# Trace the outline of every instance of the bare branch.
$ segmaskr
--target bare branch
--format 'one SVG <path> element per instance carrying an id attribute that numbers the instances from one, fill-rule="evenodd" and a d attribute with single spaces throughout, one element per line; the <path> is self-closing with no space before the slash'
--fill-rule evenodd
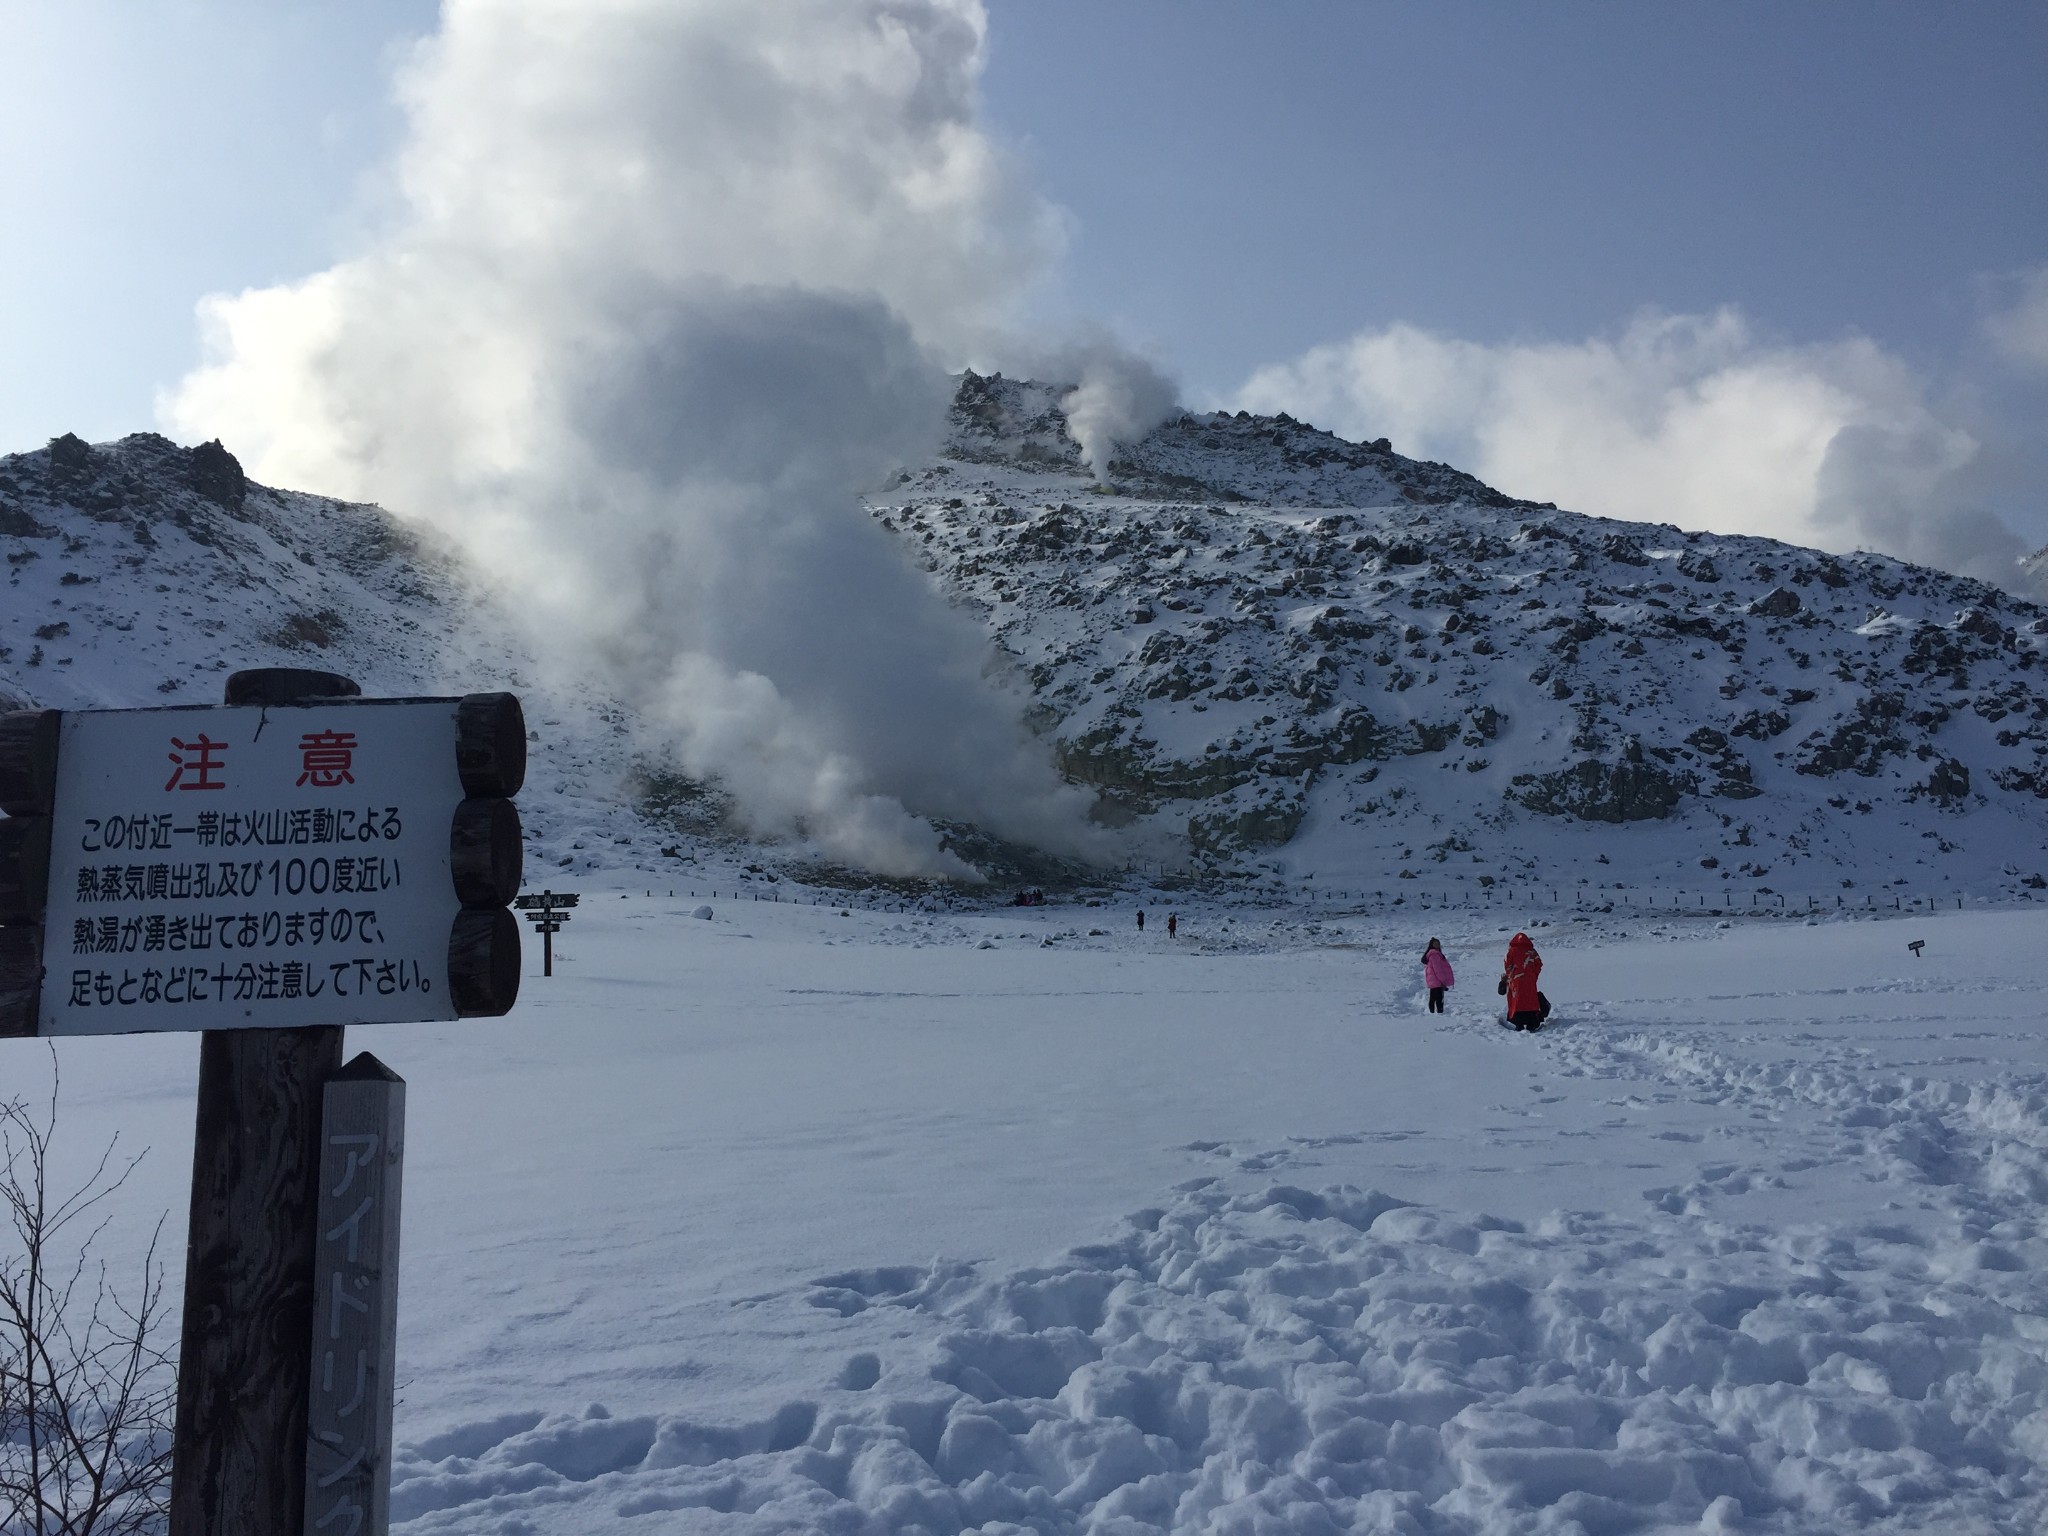
<path id="1" fill-rule="evenodd" d="M 117 1158 L 118 1138 L 110 1139 L 87 1178 L 70 1190 L 52 1191 L 48 1166 L 58 1127 L 59 1078 L 53 1046 L 50 1100 L 40 1114 L 19 1098 L 0 1103 L 0 1202 L 6 1206 L 16 1242 L 0 1253 L 0 1531 L 35 1536 L 148 1536 L 162 1530 L 168 1486 L 175 1380 L 174 1360 L 160 1341 L 166 1335 L 160 1217 L 146 1249 L 132 1306 L 110 1279 L 107 1265 L 93 1251 L 114 1218 L 113 1197 L 124 1187 L 143 1155 Z"/>

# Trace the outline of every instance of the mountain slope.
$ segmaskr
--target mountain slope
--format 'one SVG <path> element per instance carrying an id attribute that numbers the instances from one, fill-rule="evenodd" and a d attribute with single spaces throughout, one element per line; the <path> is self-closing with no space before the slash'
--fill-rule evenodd
<path id="1" fill-rule="evenodd" d="M 1905 878 L 1987 886 L 2035 875 L 2048 822 L 2048 703 L 2040 688 L 2043 610 L 1985 585 L 1875 556 L 1836 557 L 1777 543 L 1578 516 L 1506 497 L 1457 471 L 1341 440 L 1285 418 L 1183 414 L 1124 450 L 1097 484 L 1065 436 L 1054 388 L 968 375 L 956 406 L 951 452 L 873 504 L 875 515 L 916 542 L 931 570 L 1030 676 L 1040 717 L 1070 775 L 1103 789 L 1114 819 L 1186 831 L 1196 861 L 1217 871 L 1259 855 L 1285 874 L 1360 884 L 1413 872 L 1478 881 L 1532 874 L 1711 885 L 1767 879 L 1798 891 Z"/>
<path id="2" fill-rule="evenodd" d="M 965 375 L 945 452 L 868 504 L 951 599 L 979 617 L 1066 774 L 1101 791 L 1100 819 L 1130 829 L 1132 854 L 1166 867 L 1355 890 L 1409 877 L 1449 896 L 1506 880 L 1828 892 L 1905 880 L 1920 888 L 2010 891 L 2041 880 L 2048 826 L 2048 697 L 2040 690 L 2043 611 L 1986 585 L 1872 556 L 1836 557 L 1777 543 L 1590 518 L 1504 496 L 1469 476 L 1280 418 L 1184 413 L 1119 451 L 1101 482 L 1083 466 L 1053 386 Z M 248 665 L 325 665 L 387 695 L 510 686 L 524 693 L 536 735 L 533 786 L 522 799 L 536 864 L 672 868 L 670 850 L 730 870 L 754 860 L 803 865 L 803 846 L 751 847 L 718 820 L 719 795 L 635 763 L 631 720 L 596 679 L 549 665 L 506 609 L 465 579 L 458 558 L 378 509 L 253 485 L 219 444 L 187 449 L 142 433 L 98 448 L 71 438 L 0 460 L 0 546 L 8 565 L 0 628 L 0 691 L 56 708 L 212 701 L 210 675 Z"/>
<path id="3" fill-rule="evenodd" d="M 117 708 L 218 703 L 227 673 L 253 666 L 300 666 L 342 672 L 373 695 L 406 696 L 511 688 L 522 693 L 533 739 L 529 784 L 519 803 L 529 834 L 528 872 L 599 849 L 631 848 L 650 837 L 626 802 L 629 762 L 622 715 L 598 693 L 543 680 L 532 642 L 496 603 L 465 580 L 457 558 L 378 508 L 256 485 L 218 443 L 189 450 L 146 432 L 96 447 L 68 435 L 35 452 L 0 457 L 0 548 L 6 572 L 0 611 L 0 707 Z"/>

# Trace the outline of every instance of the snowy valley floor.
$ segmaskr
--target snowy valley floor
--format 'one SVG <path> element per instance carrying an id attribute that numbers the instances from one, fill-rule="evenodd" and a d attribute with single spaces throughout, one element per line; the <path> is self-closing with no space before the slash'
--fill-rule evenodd
<path id="1" fill-rule="evenodd" d="M 1131 906 L 911 915 L 716 901 L 710 922 L 640 891 L 588 894 L 544 982 L 535 945 L 521 1006 L 509 1020 L 350 1031 L 409 1080 L 396 1519 L 408 1536 L 711 1532 L 2038 1532 L 2048 1520 L 2048 1099 L 2040 999 L 2048 912 L 1997 912 L 1859 922 L 1566 921 L 1535 928 L 1558 1021 L 1538 1038 L 1499 1028 L 1492 984 L 1506 936 L 1495 913 L 1309 923 L 1250 909 L 1183 906 L 1181 939 L 1133 932 Z M 65 1044 L 66 1141 L 79 1148 L 114 1129 L 153 1146 L 130 1203 L 183 1214 L 196 1039 L 158 1036 Z M 1439 933 L 1461 978 L 1445 1017 L 1424 1013 L 1418 956 Z M 31 1085 L 34 1046 L 8 1048 L 9 1082 Z"/>

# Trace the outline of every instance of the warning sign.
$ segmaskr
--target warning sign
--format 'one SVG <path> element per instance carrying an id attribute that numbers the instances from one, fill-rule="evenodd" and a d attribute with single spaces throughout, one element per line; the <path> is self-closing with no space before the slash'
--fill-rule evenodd
<path id="1" fill-rule="evenodd" d="M 356 700 L 277 706 L 67 713 L 62 719 L 44 926 L 40 1032 L 46 1035 L 453 1019 L 459 1013 L 448 984 L 451 927 L 463 905 L 451 871 L 451 829 L 464 796 L 456 751 L 458 699 L 379 702 Z"/>

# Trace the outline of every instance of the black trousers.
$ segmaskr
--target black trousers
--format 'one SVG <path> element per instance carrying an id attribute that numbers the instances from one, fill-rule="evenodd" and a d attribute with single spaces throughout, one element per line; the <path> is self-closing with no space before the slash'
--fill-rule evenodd
<path id="1" fill-rule="evenodd" d="M 1447 989 L 1443 987 L 1430 987 L 1428 1001 L 1428 1011 L 1432 1013 L 1444 1013 L 1444 996 Z"/>

